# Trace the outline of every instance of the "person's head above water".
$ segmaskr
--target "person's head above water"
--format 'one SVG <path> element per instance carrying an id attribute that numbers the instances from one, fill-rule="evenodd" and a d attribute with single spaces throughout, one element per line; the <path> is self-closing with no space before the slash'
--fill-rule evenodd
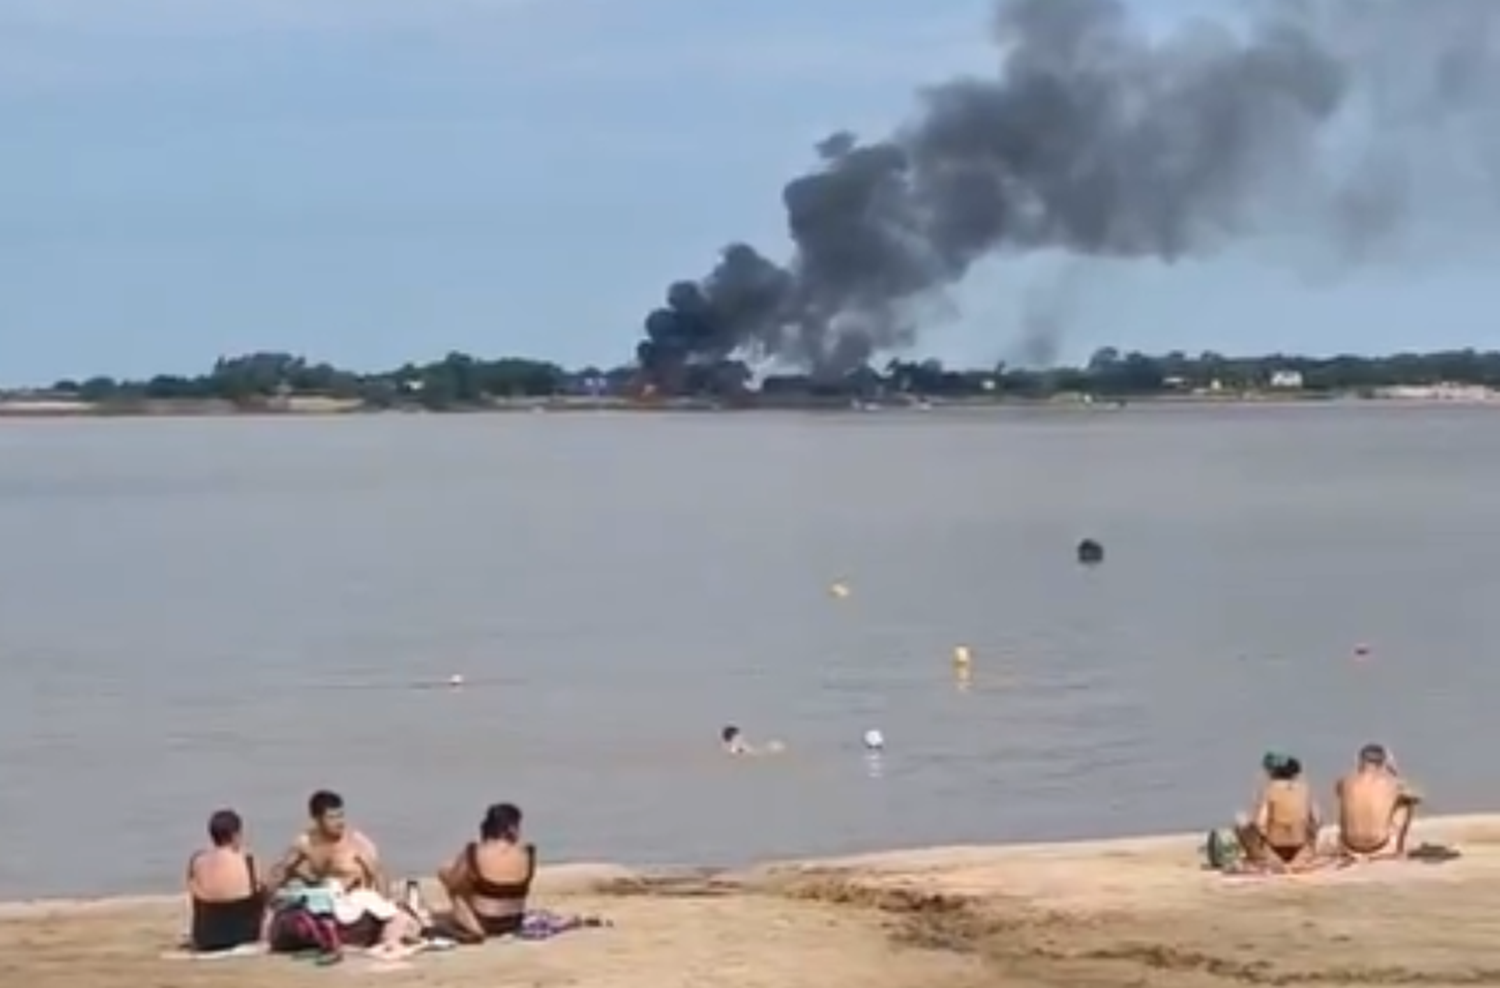
<path id="1" fill-rule="evenodd" d="M 1359 767 L 1363 770 L 1385 770 L 1391 766 L 1391 758 L 1388 750 L 1382 745 L 1375 743 L 1370 743 L 1363 746 L 1360 750 L 1358 756 Z"/>
<path id="2" fill-rule="evenodd" d="M 724 745 L 733 745 L 740 741 L 742 733 L 738 727 L 733 725 L 725 725 L 721 731 L 721 740 Z"/>

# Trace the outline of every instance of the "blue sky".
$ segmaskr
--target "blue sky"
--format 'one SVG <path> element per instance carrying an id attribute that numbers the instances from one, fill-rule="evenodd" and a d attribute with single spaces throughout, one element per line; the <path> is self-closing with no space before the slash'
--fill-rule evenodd
<path id="1" fill-rule="evenodd" d="M 0 0 L 0 384 L 30 383 L 98 372 L 131 375 L 203 369 L 217 354 L 280 348 L 354 367 L 378 367 L 455 350 L 613 364 L 630 357 L 642 317 L 672 278 L 703 273 L 727 240 L 745 238 L 782 254 L 781 183 L 811 161 L 811 144 L 837 127 L 877 136 L 907 115 L 915 85 L 987 68 L 986 0 L 802 0 L 774 5 L 672 0 Z M 1500 282 L 1483 270 L 1496 256 L 1464 251 L 1434 262 L 1395 256 L 1354 274 L 1261 247 L 1241 256 L 1168 268 L 1146 264 L 1091 268 L 1070 314 L 1065 356 L 1081 357 L 1102 343 L 1144 348 L 1325 351 L 1500 344 Z M 924 336 L 921 354 L 990 362 L 1015 350 L 1023 289 L 1069 262 L 1047 258 L 989 264 L 958 294 L 958 314 Z M 1232 0 L 1135 0 L 1158 25 Z"/>

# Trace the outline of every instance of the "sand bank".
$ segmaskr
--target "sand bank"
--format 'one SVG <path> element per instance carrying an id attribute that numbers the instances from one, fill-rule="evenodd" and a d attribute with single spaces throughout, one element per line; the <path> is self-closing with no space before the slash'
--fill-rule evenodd
<path id="1" fill-rule="evenodd" d="M 201 962 L 162 959 L 181 922 L 181 906 L 167 897 L 13 904 L 0 908 L 0 951 L 15 982 L 33 988 L 130 988 L 185 985 L 295 986 L 377 974 L 391 986 L 587 985 L 591 988 L 713 988 L 965 988 L 983 986 L 1401 985 L 1446 986 L 1500 984 L 1500 963 L 1492 948 L 1500 929 L 1500 815 L 1440 819 L 1418 824 L 1417 839 L 1455 844 L 1464 857 L 1438 866 L 1400 861 L 1286 878 L 1224 878 L 1198 868 L 1196 835 L 1048 845 L 945 848 L 773 865 L 737 873 L 653 876 L 604 865 L 568 865 L 547 869 L 538 884 L 538 904 L 561 910 L 601 913 L 616 922 L 613 929 L 572 933 L 542 944 L 497 943 L 383 967 L 359 958 L 325 970 L 274 957 Z"/>

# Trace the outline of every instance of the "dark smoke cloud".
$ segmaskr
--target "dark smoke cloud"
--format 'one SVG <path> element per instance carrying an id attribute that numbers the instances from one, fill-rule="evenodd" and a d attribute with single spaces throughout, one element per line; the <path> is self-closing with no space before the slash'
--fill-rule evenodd
<path id="1" fill-rule="evenodd" d="M 743 242 L 729 246 L 706 279 L 672 284 L 664 307 L 649 314 L 638 356 L 646 370 L 662 375 L 688 364 L 713 362 L 738 354 L 835 375 L 916 340 L 922 300 L 961 280 L 977 260 L 992 254 L 1054 249 L 1085 257 L 1176 259 L 1222 248 L 1288 218 L 1310 225 L 1354 260 L 1372 240 L 1398 232 L 1411 206 L 1413 156 L 1439 120 L 1465 138 L 1500 193 L 1500 149 L 1487 108 L 1500 104 L 1499 0 L 1251 0 L 1244 26 L 1192 23 L 1163 41 L 1140 31 L 1122 0 L 1001 0 L 992 23 L 1001 63 L 997 78 L 956 80 L 919 92 L 919 113 L 887 140 L 867 144 L 840 132 L 818 144 L 819 165 L 784 188 L 783 200 L 794 253 L 782 266 Z M 1050 353 L 1046 319 L 1030 319 L 1024 350 Z"/>

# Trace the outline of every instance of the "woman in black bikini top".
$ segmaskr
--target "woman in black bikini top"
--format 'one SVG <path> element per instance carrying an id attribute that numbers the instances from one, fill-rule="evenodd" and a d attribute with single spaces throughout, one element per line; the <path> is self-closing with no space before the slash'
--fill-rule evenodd
<path id="1" fill-rule="evenodd" d="M 471 842 L 466 848 L 466 858 L 471 877 L 470 884 L 471 901 L 480 924 L 488 935 L 494 936 L 514 933 L 519 930 L 524 919 L 526 906 L 536 869 L 536 847 L 531 844 L 525 844 L 526 868 L 523 879 L 506 882 L 492 881 L 482 873 L 479 862 L 479 845 Z"/>
<path id="2" fill-rule="evenodd" d="M 521 810 L 512 804 L 495 804 L 488 808 L 480 826 L 480 841 L 468 843 L 452 864 L 440 872 L 439 877 L 451 900 L 456 937 L 467 940 L 481 940 L 486 937 L 513 934 L 521 929 L 536 868 L 536 849 L 534 845 L 520 846 Z M 526 856 L 518 877 L 503 879 L 496 876 L 496 871 L 504 868 L 518 852 Z M 486 863 L 491 870 L 486 874 Z"/>

